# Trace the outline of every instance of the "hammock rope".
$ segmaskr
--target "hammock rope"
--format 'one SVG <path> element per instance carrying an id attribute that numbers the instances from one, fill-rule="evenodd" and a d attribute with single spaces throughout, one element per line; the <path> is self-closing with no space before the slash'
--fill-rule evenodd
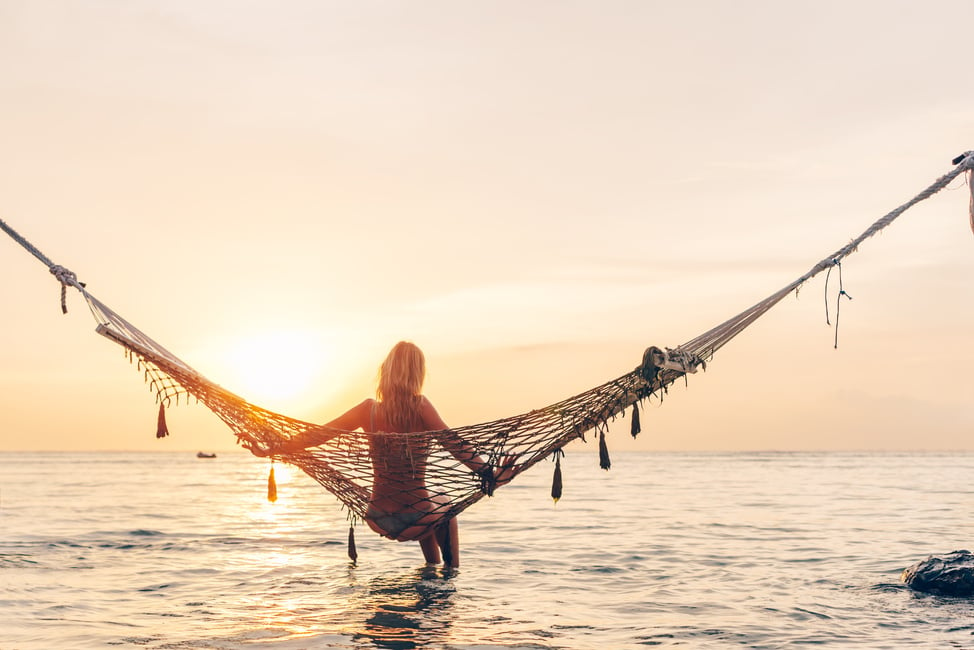
<path id="1" fill-rule="evenodd" d="M 823 259 L 791 283 L 747 309 L 676 348 L 649 347 L 637 368 L 591 389 L 548 406 L 495 421 L 458 427 L 447 431 L 402 434 L 337 431 L 267 410 L 251 403 L 207 379 L 92 295 L 73 273 L 54 263 L 0 219 L 0 227 L 49 268 L 61 284 L 62 294 L 69 285 L 82 293 L 97 323 L 96 331 L 123 347 L 130 361 L 136 364 L 160 406 L 157 436 L 169 435 L 165 420 L 165 408 L 184 399 L 195 398 L 221 418 L 242 443 L 272 449 L 297 435 L 336 434 L 323 444 L 300 451 L 272 455 L 272 459 L 297 466 L 340 500 L 352 521 L 367 519 L 374 469 L 369 445 L 380 437 L 384 448 L 407 452 L 420 446 L 430 452 L 424 475 L 431 496 L 442 501 L 445 519 L 450 519 L 494 491 L 493 472 L 474 473 L 457 460 L 442 443 L 443 439 L 463 441 L 494 466 L 507 456 L 516 458 L 515 475 L 550 457 L 556 462 L 551 496 L 556 500 L 562 495 L 560 456 L 565 445 L 594 429 L 599 441 L 600 465 L 607 470 L 610 464 L 605 438 L 608 423 L 632 407 L 632 436 L 640 432 L 638 404 L 654 396 L 661 398 L 673 382 L 706 366 L 717 351 L 784 298 L 823 271 L 836 267 L 864 241 L 887 227 L 912 206 L 936 194 L 963 172 L 969 174 L 971 223 L 974 227 L 974 153 L 969 150 L 954 160 L 955 167 L 909 201 L 881 217 L 856 238 Z"/>

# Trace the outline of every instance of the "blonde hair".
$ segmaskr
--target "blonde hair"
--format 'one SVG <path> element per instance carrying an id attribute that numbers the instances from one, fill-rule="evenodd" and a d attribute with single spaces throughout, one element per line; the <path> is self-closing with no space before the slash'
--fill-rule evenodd
<path id="1" fill-rule="evenodd" d="M 401 341 L 393 347 L 380 367 L 376 397 L 381 404 L 386 423 L 396 432 L 408 432 L 424 429 L 421 413 L 422 388 L 425 378 L 425 358 L 420 348 L 411 342 Z"/>

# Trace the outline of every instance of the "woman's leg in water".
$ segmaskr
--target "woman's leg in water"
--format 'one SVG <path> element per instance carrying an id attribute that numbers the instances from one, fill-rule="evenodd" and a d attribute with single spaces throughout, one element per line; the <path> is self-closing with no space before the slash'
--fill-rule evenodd
<path id="1" fill-rule="evenodd" d="M 427 563 L 432 564 L 439 564 L 441 561 L 439 546 L 437 542 L 435 533 L 432 533 L 422 538 L 419 541 L 424 557 Z"/>
<path id="2" fill-rule="evenodd" d="M 435 533 L 436 541 L 442 552 L 445 563 L 452 568 L 459 567 L 459 549 L 458 526 L 456 517 L 451 517 L 447 524 L 439 526 L 435 529 Z"/>

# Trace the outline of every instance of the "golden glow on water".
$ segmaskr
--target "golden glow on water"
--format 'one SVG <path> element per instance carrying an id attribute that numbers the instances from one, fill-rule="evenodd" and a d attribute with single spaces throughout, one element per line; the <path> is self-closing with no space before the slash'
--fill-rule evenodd
<path id="1" fill-rule="evenodd" d="M 292 481 L 294 474 L 295 468 L 291 465 L 280 463 L 274 463 L 273 465 L 276 483 L 280 485 L 286 484 Z"/>

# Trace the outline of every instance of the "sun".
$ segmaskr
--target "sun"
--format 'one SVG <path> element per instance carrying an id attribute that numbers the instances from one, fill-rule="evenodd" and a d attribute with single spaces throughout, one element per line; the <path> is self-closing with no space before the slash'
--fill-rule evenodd
<path id="1" fill-rule="evenodd" d="M 251 404 L 293 417 L 330 419 L 346 408 L 349 400 L 372 388 L 371 375 L 362 373 L 355 333 L 346 330 L 319 326 L 289 325 L 280 326 L 275 323 L 262 323 L 198 340 L 193 355 L 188 357 L 203 374 L 225 389 L 234 393 Z"/>
<path id="2" fill-rule="evenodd" d="M 294 329 L 280 329 L 247 333 L 224 342 L 220 363 L 227 372 L 225 385 L 249 401 L 264 404 L 287 404 L 300 401 L 322 388 L 321 384 L 326 376 L 331 356 L 321 336 L 309 331 Z"/>

